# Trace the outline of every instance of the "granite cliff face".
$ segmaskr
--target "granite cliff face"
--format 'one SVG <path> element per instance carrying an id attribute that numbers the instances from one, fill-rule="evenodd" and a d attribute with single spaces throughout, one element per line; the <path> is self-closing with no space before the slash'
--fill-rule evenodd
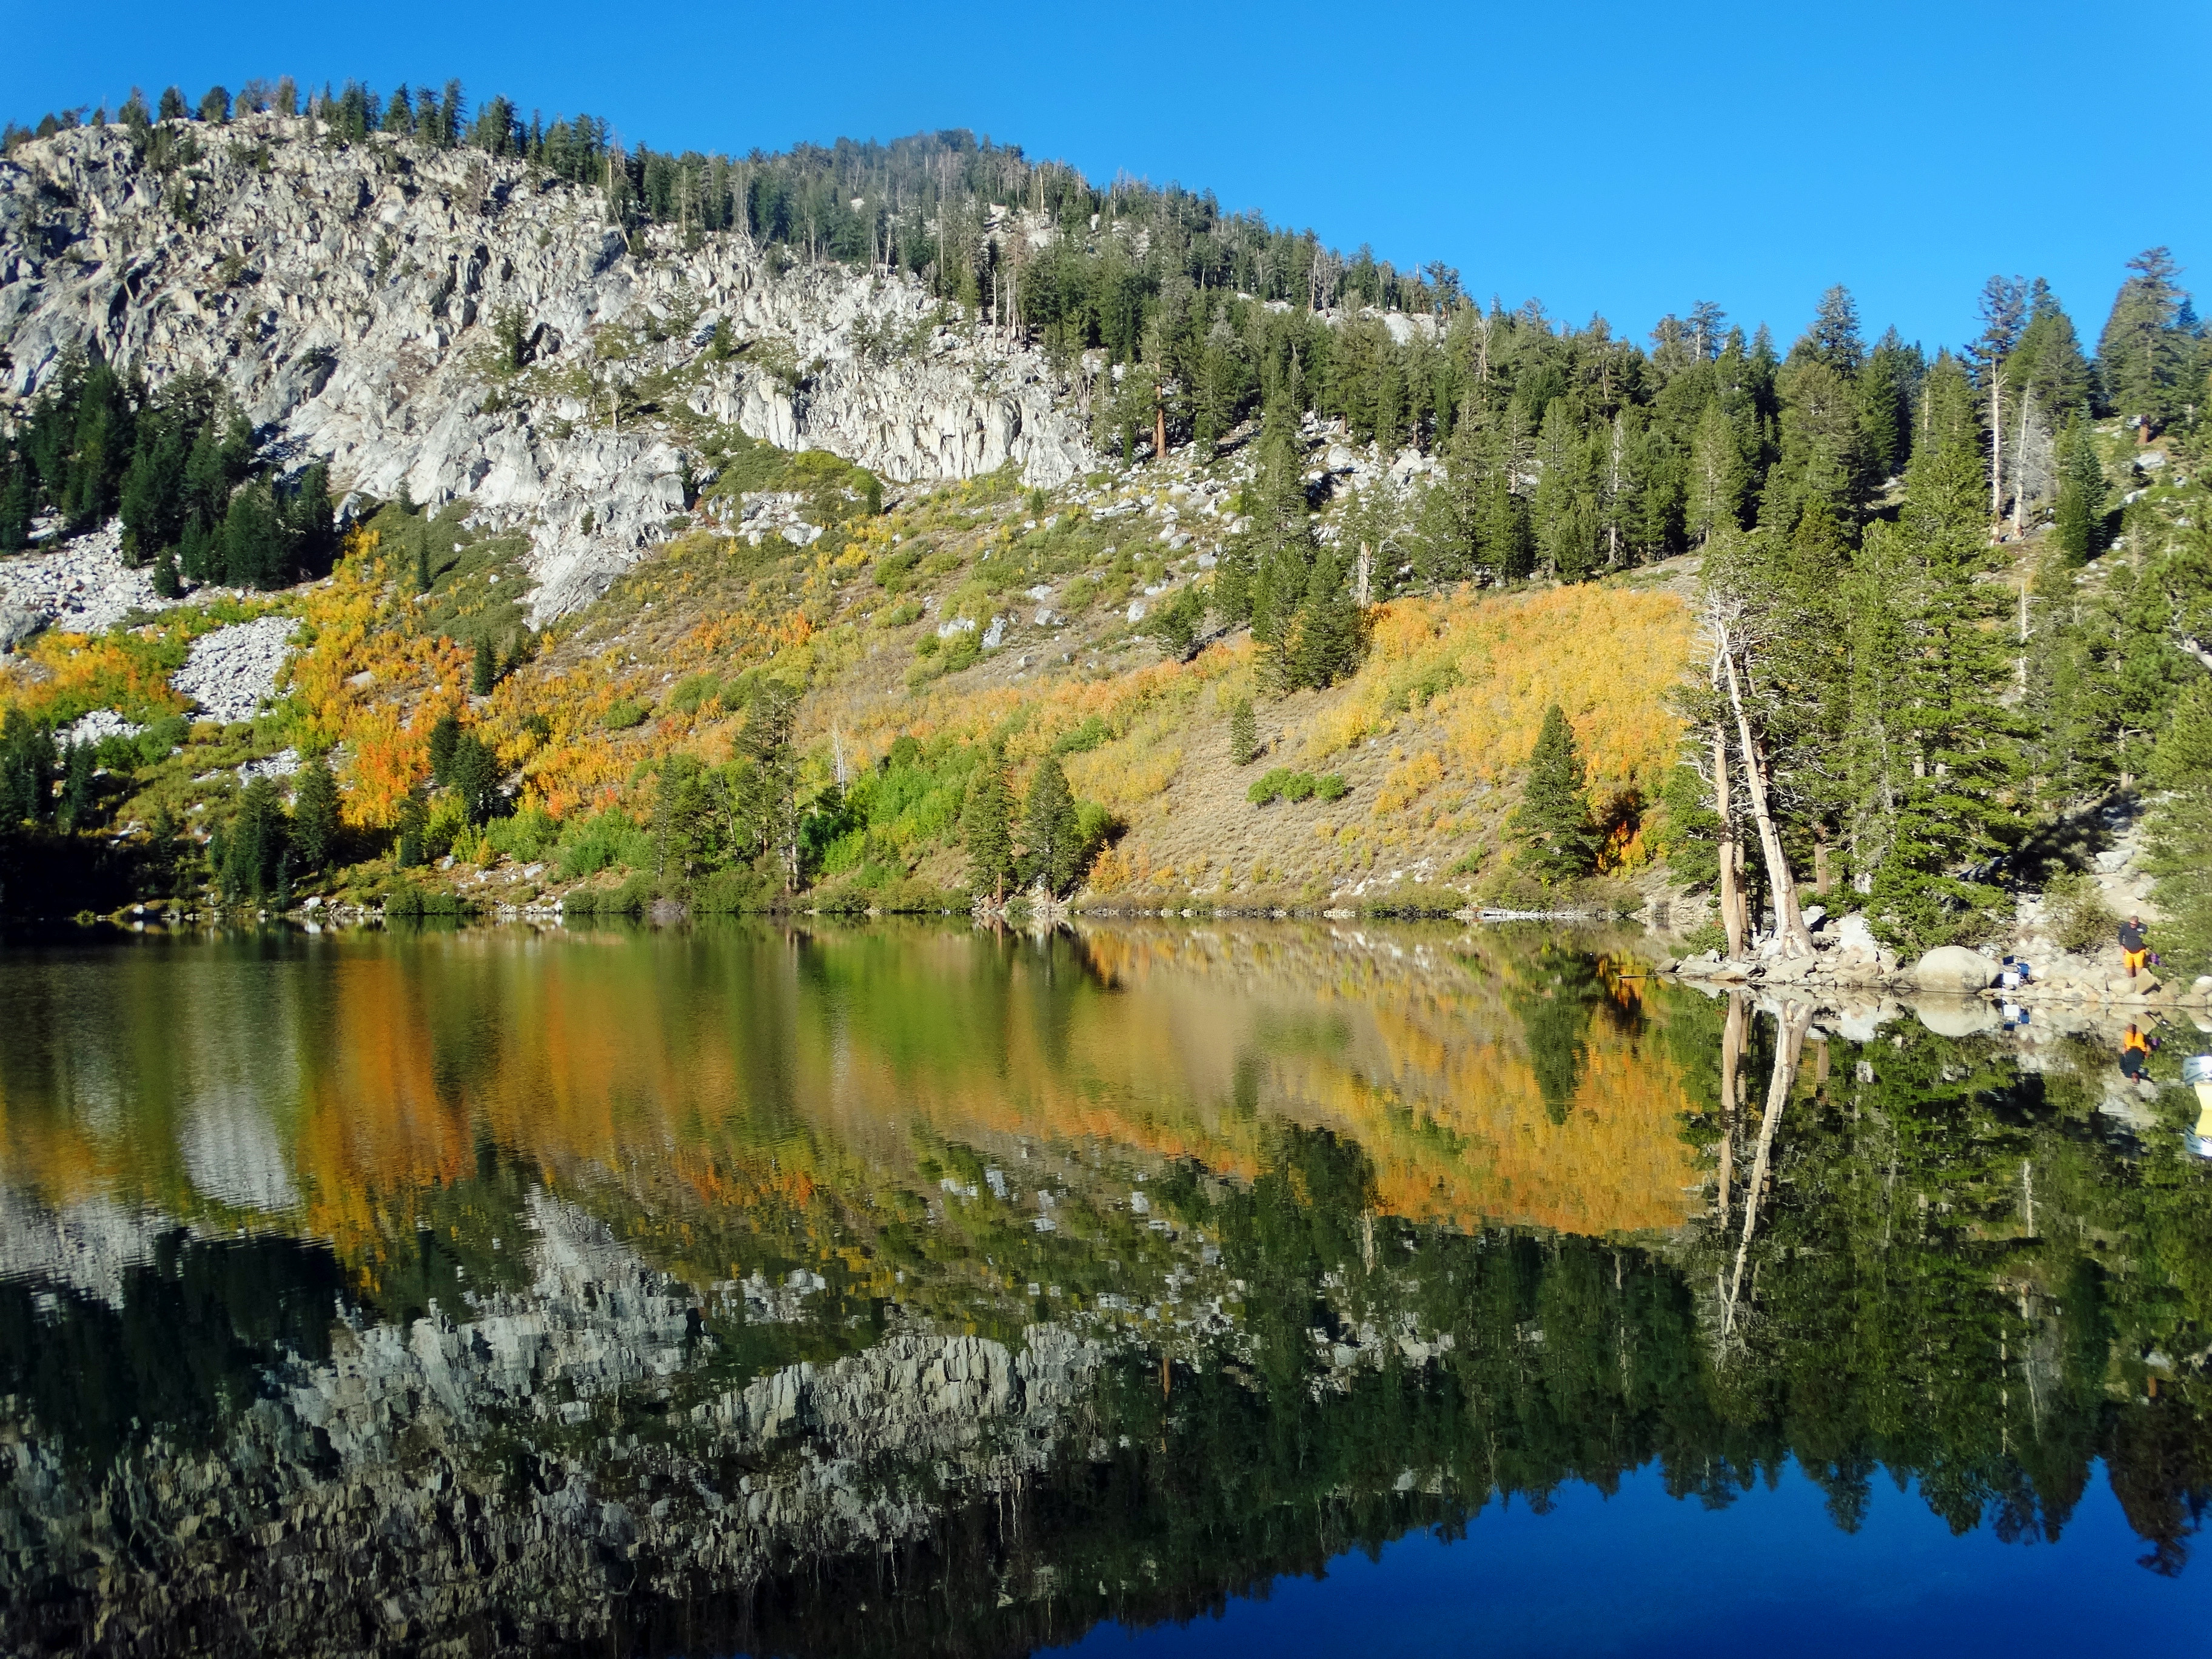
<path id="1" fill-rule="evenodd" d="M 121 127 L 75 129 L 25 146 L 0 164 L 0 412 L 20 411 L 81 344 L 160 381 L 191 368 L 219 377 L 252 422 L 264 452 L 298 465 L 326 458 L 336 489 L 435 504 L 465 497 L 482 525 L 529 534 L 537 621 L 586 604 L 663 536 L 711 472 L 694 452 L 702 423 L 722 423 L 787 448 L 824 447 L 896 483 L 955 480 L 1014 463 L 1029 483 L 1051 486 L 1089 467 L 1079 383 L 1055 377 L 1039 353 L 949 320 L 911 280 L 832 266 L 789 269 L 737 233 L 687 240 L 666 228 L 628 235 L 608 222 L 601 193 L 475 150 L 436 151 L 383 136 L 335 147 L 311 119 L 262 114 L 186 134 L 189 161 L 154 168 Z"/>
<path id="2" fill-rule="evenodd" d="M 83 1462 L 7 1404 L 0 1498 L 0 1641 L 11 1651 L 125 1632 L 133 1651 L 410 1652 L 506 1630 L 499 1648 L 592 1638 L 626 1595 L 683 1596 L 700 1583 L 740 1589 L 792 1560 L 887 1548 L 927 1533 L 951 1504 L 991 1494 L 1041 1468 L 1071 1431 L 1104 1349 L 1062 1327 L 1034 1326 L 1018 1352 L 987 1338 L 907 1332 L 828 1364 L 801 1363 L 724 1386 L 691 1290 L 644 1265 L 599 1222 L 542 1192 L 532 1196 L 530 1282 L 407 1327 L 341 1322 L 325 1358 L 283 1361 L 206 1445 L 155 1434 L 105 1464 Z M 757 1325 L 802 1318 L 808 1285 L 722 1286 Z"/>

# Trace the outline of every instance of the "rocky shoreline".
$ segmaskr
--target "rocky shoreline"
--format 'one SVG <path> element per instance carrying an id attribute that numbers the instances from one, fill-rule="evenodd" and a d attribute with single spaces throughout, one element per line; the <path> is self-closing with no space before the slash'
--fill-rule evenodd
<path id="1" fill-rule="evenodd" d="M 2042 960 L 2029 958 L 2025 980 L 2008 971 L 2008 963 L 1961 946 L 1942 946 L 1926 952 L 1908 965 L 1886 947 L 1817 935 L 1814 955 L 1787 956 L 1771 944 L 1759 954 L 1731 959 L 1715 951 L 1662 962 L 1657 971 L 1673 978 L 1729 988 L 1972 997 L 2025 1008 L 2062 1007 L 2130 1009 L 2212 1007 L 2212 975 L 2168 982 L 2154 971 L 2126 975 L 2116 946 L 2094 955 L 2063 952 Z"/>

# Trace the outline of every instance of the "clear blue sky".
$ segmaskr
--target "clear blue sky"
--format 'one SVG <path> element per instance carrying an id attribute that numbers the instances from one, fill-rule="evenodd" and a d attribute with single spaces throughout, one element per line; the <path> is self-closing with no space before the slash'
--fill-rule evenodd
<path id="1" fill-rule="evenodd" d="M 1742 4 L 1091 6 L 542 4 L 112 3 L 98 10 L 15 0 L 0 67 L 0 113 L 18 120 L 177 82 L 191 94 L 255 75 L 391 84 L 460 76 L 472 98 L 504 91 L 526 109 L 606 116 L 629 141 L 730 151 L 963 125 L 1107 180 L 1117 171 L 1213 190 L 1222 202 L 1407 264 L 1443 258 L 1480 296 L 1540 297 L 1556 318 L 1604 316 L 1639 338 L 1661 313 L 1711 298 L 1746 325 L 1766 319 L 1786 347 L 1828 283 L 1851 287 L 1872 334 L 1889 322 L 1931 347 L 1972 334 L 1975 294 L 1991 272 L 2048 276 L 2092 343 L 2129 255 L 2169 244 L 2212 313 L 2212 172 L 2203 150 L 2212 7 L 1941 0 L 1841 6 Z"/>

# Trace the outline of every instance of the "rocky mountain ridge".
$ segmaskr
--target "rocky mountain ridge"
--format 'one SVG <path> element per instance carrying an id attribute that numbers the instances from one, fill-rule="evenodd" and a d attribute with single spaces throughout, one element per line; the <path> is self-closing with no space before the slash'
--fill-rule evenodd
<path id="1" fill-rule="evenodd" d="M 433 505 L 465 497 L 479 525 L 528 535 L 537 623 L 586 605 L 657 543 L 710 476 L 695 435 L 720 424 L 789 449 L 824 447 L 896 484 L 961 479 L 1014 463 L 1028 483 L 1054 486 L 1096 464 L 1084 434 L 1085 386 L 994 330 L 961 326 L 910 278 L 784 264 L 736 232 L 688 239 L 664 227 L 628 234 L 608 222 L 601 193 L 474 150 L 441 151 L 381 134 L 342 147 L 310 118 L 255 113 L 213 131 L 180 121 L 182 163 L 155 168 L 122 127 L 78 127 L 23 146 L 0 163 L 0 412 L 18 416 L 77 348 L 137 368 L 156 384 L 191 368 L 220 379 L 253 423 L 263 453 L 297 465 L 328 459 L 337 489 Z"/>

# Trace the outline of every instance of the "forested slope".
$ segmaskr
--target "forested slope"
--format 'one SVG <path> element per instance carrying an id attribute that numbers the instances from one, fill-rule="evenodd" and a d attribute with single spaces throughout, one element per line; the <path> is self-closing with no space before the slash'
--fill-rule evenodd
<path id="1" fill-rule="evenodd" d="M 9 900 L 351 901 L 897 906 L 1034 884 L 1123 905 L 1551 902 L 1595 874 L 1721 897 L 1720 918 L 1790 931 L 1797 887 L 1850 892 L 1893 942 L 1980 938 L 2095 851 L 2089 808 L 2151 810 L 2177 873 L 2209 832 L 2203 331 L 2165 251 L 2139 256 L 2093 348 L 2045 283 L 1992 277 L 1973 340 L 1934 349 L 1867 328 L 1839 287 L 1789 341 L 1690 304 L 1642 343 L 1472 297 L 1443 264 L 1404 272 L 1176 187 L 1109 186 L 959 132 L 730 158 L 617 145 L 605 124 L 435 90 L 297 92 L 280 82 L 11 127 L 0 170 L 0 349 L 7 353 L 0 537 L 9 560 Z M 199 722 L 173 675 L 264 611 L 299 623 L 263 713 Z M 2203 945 L 2181 873 L 2169 905 Z"/>

